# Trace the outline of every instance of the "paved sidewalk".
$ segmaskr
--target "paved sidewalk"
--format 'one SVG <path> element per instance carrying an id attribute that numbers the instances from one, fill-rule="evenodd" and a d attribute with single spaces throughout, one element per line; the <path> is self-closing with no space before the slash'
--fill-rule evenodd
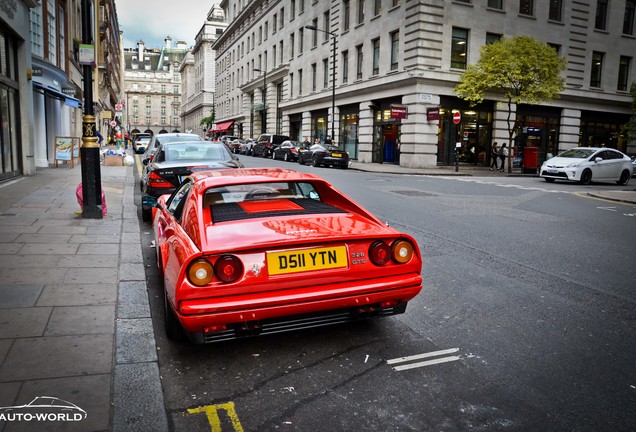
<path id="1" fill-rule="evenodd" d="M 0 422 L 0 432 L 27 431 L 168 431 L 147 292 L 135 192 L 134 167 L 101 166 L 101 175 L 109 215 L 100 220 L 84 219 L 76 213 L 79 209 L 74 191 L 81 180 L 81 167 L 63 167 L 39 169 L 36 175 L 0 183 L 0 407 L 26 404 L 39 396 L 53 396 L 73 403 L 88 413 L 86 419 L 76 422 Z M 354 163 L 351 168 L 364 171 L 416 175 L 461 175 L 501 177 L 516 175 L 490 171 L 486 168 L 469 166 L 432 168 L 427 170 L 412 169 L 391 165 Z M 611 190 L 589 193 L 600 198 L 618 200 L 636 204 L 636 187 L 628 191 Z"/>
<path id="2" fill-rule="evenodd" d="M 145 279 L 145 272 L 141 250 L 138 216 L 134 200 L 133 167 L 101 166 L 101 173 L 108 213 L 103 219 L 85 219 L 75 213 L 80 210 L 76 197 L 76 187 L 81 181 L 81 167 L 63 167 L 38 169 L 36 175 L 0 183 L 0 407 L 23 405 L 40 396 L 52 396 L 75 404 L 88 413 L 84 420 L 73 422 L 0 421 L 0 431 L 55 431 L 167 430 Z"/>

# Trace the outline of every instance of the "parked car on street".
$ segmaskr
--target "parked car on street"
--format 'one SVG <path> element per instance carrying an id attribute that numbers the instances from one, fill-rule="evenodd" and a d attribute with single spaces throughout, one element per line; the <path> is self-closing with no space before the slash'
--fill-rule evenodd
<path id="1" fill-rule="evenodd" d="M 165 327 L 168 338 L 179 340 L 187 337 L 194 343 L 208 343 L 249 336 L 308 328 L 404 313 L 408 302 L 422 289 L 422 260 L 418 246 L 414 238 L 387 225 L 318 176 L 284 169 L 250 169 L 205 171 L 194 173 L 176 189 L 172 196 L 146 197 L 143 204 L 153 207 L 153 226 L 158 267 L 164 282 Z"/>
<path id="2" fill-rule="evenodd" d="M 243 166 L 236 156 L 229 152 L 226 146 L 222 142 L 196 141 L 188 141 L 167 143 L 160 146 L 152 159 L 145 159 L 141 162 L 148 167 L 141 179 L 141 189 L 144 196 L 158 197 L 165 194 L 170 194 L 189 176 L 194 172 L 204 170 L 228 168 L 242 168 Z M 149 221 L 151 217 L 151 208 L 142 204 L 142 221 Z"/>
<path id="3" fill-rule="evenodd" d="M 632 156 L 631 160 L 632 162 L 632 177 L 636 177 L 636 156 Z"/>
<path id="4" fill-rule="evenodd" d="M 236 154 L 240 154 L 240 148 L 244 141 L 240 139 L 237 138 L 227 143 L 228 147 L 232 153 Z"/>
<path id="5" fill-rule="evenodd" d="M 268 134 L 261 134 L 252 148 L 252 152 L 253 156 L 267 157 L 271 157 L 273 151 L 283 142 L 290 139 L 289 137 L 284 135 Z"/>
<path id="6" fill-rule="evenodd" d="M 133 151 L 138 154 L 141 154 L 145 152 L 150 142 L 151 138 L 150 136 L 140 136 L 142 137 L 137 136 L 136 139 L 134 139 L 132 143 Z"/>
<path id="7" fill-rule="evenodd" d="M 577 147 L 563 152 L 543 163 L 540 170 L 540 176 L 548 182 L 559 180 L 575 181 L 585 185 L 593 181 L 614 181 L 621 186 L 628 183 L 632 175 L 632 164 L 630 158 L 619 151 L 614 149 L 601 147 Z"/>
<path id="8" fill-rule="evenodd" d="M 349 160 L 348 153 L 336 146 L 324 144 L 314 144 L 307 150 L 300 151 L 299 160 L 299 164 L 308 164 L 316 167 L 321 166 L 336 166 L 344 169 L 348 168 Z"/>
<path id="9" fill-rule="evenodd" d="M 240 147 L 240 154 L 245 155 L 252 155 L 252 148 L 255 142 L 256 142 L 254 139 L 248 138 Z"/>
<path id="10" fill-rule="evenodd" d="M 300 145 L 297 141 L 286 140 L 278 147 L 272 152 L 272 159 L 281 159 L 285 161 L 298 161 Z"/>
<path id="11" fill-rule="evenodd" d="M 153 136 L 148 145 L 146 150 L 141 157 L 142 161 L 146 159 L 152 161 L 153 157 L 160 145 L 171 142 L 188 141 L 203 141 L 203 138 L 196 134 L 186 133 L 161 133 Z M 140 181 L 140 185 L 143 191 L 142 180 L 150 164 L 144 164 Z"/>

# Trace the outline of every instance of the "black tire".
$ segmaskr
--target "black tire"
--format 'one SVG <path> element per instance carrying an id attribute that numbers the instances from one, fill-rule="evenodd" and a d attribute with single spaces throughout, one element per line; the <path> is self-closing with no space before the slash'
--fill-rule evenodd
<path id="1" fill-rule="evenodd" d="M 271 158 L 274 160 L 276 160 L 275 153 L 276 152 L 272 152 L 271 154 Z"/>
<path id="2" fill-rule="evenodd" d="M 631 177 L 631 173 L 626 170 L 624 170 L 621 174 L 621 175 L 618 181 L 617 182 L 618 185 L 627 185 L 629 182 Z"/>
<path id="3" fill-rule="evenodd" d="M 556 180 L 553 178 L 544 178 L 545 181 L 549 183 L 552 183 Z"/>
<path id="4" fill-rule="evenodd" d="M 152 218 L 152 208 L 144 208 L 143 205 L 141 210 L 142 216 L 142 221 L 145 222 L 151 222 Z"/>
<path id="5" fill-rule="evenodd" d="M 300 165 L 305 165 L 305 163 L 301 156 L 300 155 L 298 161 Z"/>
<path id="6" fill-rule="evenodd" d="M 320 165 L 317 162 L 316 158 L 314 157 L 311 158 L 311 163 L 310 165 L 314 167 L 318 167 Z"/>
<path id="7" fill-rule="evenodd" d="M 181 341 L 185 340 L 186 336 L 184 331 L 179 321 L 174 312 L 170 306 L 168 301 L 167 294 L 164 289 L 164 315 L 165 320 L 164 324 L 167 337 L 171 340 L 176 341 Z"/>
<path id="8" fill-rule="evenodd" d="M 579 183 L 583 185 L 587 185 L 591 183 L 592 179 L 592 174 L 591 170 L 587 169 L 585 169 L 581 175 Z"/>

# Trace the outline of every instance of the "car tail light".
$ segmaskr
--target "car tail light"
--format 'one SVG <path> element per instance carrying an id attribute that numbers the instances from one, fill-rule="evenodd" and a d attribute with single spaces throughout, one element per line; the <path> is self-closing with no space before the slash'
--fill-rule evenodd
<path id="1" fill-rule="evenodd" d="M 208 284 L 212 281 L 214 275 L 214 271 L 213 267 L 211 263 L 204 259 L 200 259 L 191 263 L 188 269 L 188 278 L 193 285 L 200 286 L 204 286 Z"/>
<path id="2" fill-rule="evenodd" d="M 158 188 L 169 188 L 173 187 L 173 185 L 164 179 L 155 172 L 154 171 L 149 174 L 148 186 Z"/>
<path id="3" fill-rule="evenodd" d="M 227 255 L 219 258 L 216 262 L 214 266 L 214 271 L 218 279 L 224 282 L 229 283 L 235 281 L 242 276 L 243 272 L 243 266 L 241 262 L 237 257 L 231 255 Z"/>
<path id="4" fill-rule="evenodd" d="M 390 261 L 391 257 L 391 248 L 385 243 L 381 241 L 375 241 L 369 249 L 369 255 L 371 260 L 375 265 L 382 266 L 386 264 Z"/>
<path id="5" fill-rule="evenodd" d="M 405 240 L 398 240 L 393 243 L 391 248 L 392 252 L 392 256 L 393 260 L 401 264 L 409 262 L 414 254 L 414 250 L 413 245 L 409 242 Z"/>

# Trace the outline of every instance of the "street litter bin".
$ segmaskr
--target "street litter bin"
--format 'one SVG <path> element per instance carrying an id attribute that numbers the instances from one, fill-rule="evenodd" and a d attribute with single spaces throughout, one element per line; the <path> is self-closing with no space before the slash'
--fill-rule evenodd
<path id="1" fill-rule="evenodd" d="M 523 163 L 522 172 L 525 174 L 536 174 L 538 166 L 538 147 L 525 147 L 523 151 Z"/>

